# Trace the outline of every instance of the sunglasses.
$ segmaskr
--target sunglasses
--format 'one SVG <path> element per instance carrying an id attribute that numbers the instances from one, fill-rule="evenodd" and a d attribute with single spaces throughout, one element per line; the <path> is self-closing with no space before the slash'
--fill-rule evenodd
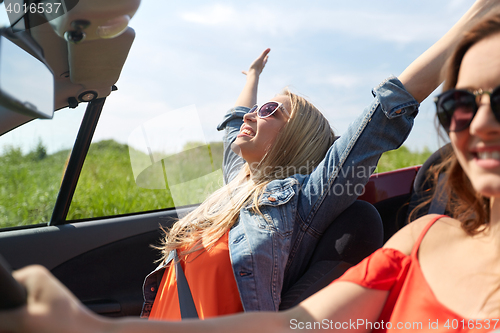
<path id="1" fill-rule="evenodd" d="M 436 103 L 438 120 L 447 132 L 458 132 L 468 128 L 478 110 L 482 95 L 487 94 L 490 96 L 490 101 L 491 109 L 497 121 L 500 122 L 500 86 L 496 88 L 488 91 L 480 89 L 472 92 L 467 90 L 453 89 L 445 92 L 435 97 L 434 102 Z"/>
<path id="2" fill-rule="evenodd" d="M 257 112 L 257 116 L 260 118 L 266 118 L 270 116 L 275 113 L 277 109 L 281 109 L 284 114 L 289 118 L 291 117 L 285 108 L 282 103 L 277 102 L 273 101 L 270 101 L 265 103 L 261 106 L 256 105 L 250 109 L 249 113 Z"/>

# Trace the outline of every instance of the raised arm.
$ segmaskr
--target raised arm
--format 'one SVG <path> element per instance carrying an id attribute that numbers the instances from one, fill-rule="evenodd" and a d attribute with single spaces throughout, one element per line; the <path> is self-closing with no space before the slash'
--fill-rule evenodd
<path id="1" fill-rule="evenodd" d="M 242 157 L 232 151 L 231 146 L 239 132 L 241 126 L 243 122 L 243 117 L 256 103 L 259 78 L 267 62 L 268 56 L 270 49 L 268 48 L 261 53 L 258 58 L 254 60 L 247 71 L 242 71 L 246 76 L 246 82 L 243 89 L 237 99 L 234 107 L 229 110 L 225 115 L 223 120 L 216 129 L 225 131 L 223 141 L 224 145 L 223 166 L 223 176 L 225 184 L 229 183 L 239 172 L 245 162 Z"/>
<path id="2" fill-rule="evenodd" d="M 257 93 L 260 74 L 261 74 L 267 62 L 270 49 L 268 48 L 261 53 L 261 54 L 249 67 L 248 71 L 242 71 L 247 77 L 246 83 L 242 91 L 238 97 L 236 101 L 235 106 L 242 106 L 252 108 L 257 102 Z"/>
<path id="3" fill-rule="evenodd" d="M 494 0 L 477 0 L 472 6 L 452 28 L 437 42 L 419 57 L 409 66 L 403 72 L 398 78 L 403 84 L 408 92 L 419 102 L 423 101 L 427 97 L 439 86 L 444 79 L 442 69 L 447 60 L 461 39 L 464 33 L 484 17 L 493 11 L 500 9 L 500 1 Z"/>

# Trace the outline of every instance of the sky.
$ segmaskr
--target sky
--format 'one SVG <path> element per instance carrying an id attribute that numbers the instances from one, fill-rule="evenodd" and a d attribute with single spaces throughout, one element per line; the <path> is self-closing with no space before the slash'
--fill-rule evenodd
<path id="1" fill-rule="evenodd" d="M 138 122 L 152 124 L 159 120 L 172 119 L 173 124 L 200 123 L 189 130 L 177 125 L 178 132 L 189 132 L 191 137 L 202 137 L 206 142 L 222 140 L 222 133 L 215 129 L 226 110 L 232 107 L 245 82 L 245 76 L 241 73 L 267 47 L 271 48 L 268 62 L 261 76 L 258 99 L 259 104 L 270 99 L 285 87 L 308 98 L 323 112 L 336 132 L 341 135 L 353 120 L 372 100 L 371 89 L 390 75 L 398 75 L 416 58 L 443 35 L 466 11 L 474 0 L 361 0 L 339 1 L 335 0 L 285 1 L 174 1 L 144 0 L 128 25 L 136 31 L 136 37 L 117 84 L 119 90 L 108 97 L 102 119 L 102 128 L 113 127 L 113 132 L 98 129 L 95 135 L 97 140 L 111 138 L 127 144 L 136 131 Z M 430 97 L 422 105 L 413 130 L 405 144 L 412 150 L 436 149 L 445 142 L 436 135 L 433 101 Z M 83 112 L 82 105 L 77 112 Z"/>

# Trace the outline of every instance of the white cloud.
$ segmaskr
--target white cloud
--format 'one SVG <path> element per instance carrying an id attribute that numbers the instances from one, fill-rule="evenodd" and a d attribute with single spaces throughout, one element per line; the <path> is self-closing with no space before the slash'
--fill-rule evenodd
<path id="1" fill-rule="evenodd" d="M 205 10 L 203 10 L 196 12 L 186 12 L 181 14 L 181 18 L 189 22 L 201 24 L 206 25 L 219 25 L 228 23 L 232 22 L 237 14 L 234 8 L 224 5 L 218 4 L 209 7 Z"/>
<path id="2" fill-rule="evenodd" d="M 217 4 L 205 6 L 193 11 L 184 12 L 180 14 L 182 19 L 189 22 L 202 25 L 221 28 L 229 28 L 236 34 L 263 34 L 275 36 L 295 36 L 302 33 L 340 33 L 344 36 L 350 36 L 375 39 L 399 43 L 408 43 L 417 41 L 428 40 L 434 41 L 444 33 L 453 23 L 457 19 L 447 17 L 441 13 L 426 12 L 417 14 L 411 11 L 404 13 L 397 11 L 387 11 L 387 8 L 378 9 L 370 8 L 362 8 L 336 9 L 309 6 L 302 8 L 291 7 L 285 8 L 272 3 L 264 5 L 250 4 L 243 6 L 233 6 Z M 449 6 L 456 10 L 464 7 L 463 0 L 455 0 Z"/>
<path id="3" fill-rule="evenodd" d="M 470 0 L 449 0 L 448 3 L 447 8 L 452 11 L 464 9 L 462 8 L 467 7 L 470 5 Z"/>
<path id="4" fill-rule="evenodd" d="M 430 44 L 441 36 L 465 10 L 472 0 L 452 0 L 437 4 L 423 3 L 418 0 L 391 5 L 392 1 L 359 4 L 347 3 L 343 4 L 323 3 L 321 8 L 316 1 L 285 6 L 271 2 L 264 4 L 256 1 L 217 4 L 200 3 L 176 7 L 177 11 L 171 10 L 168 16 L 166 8 L 161 12 L 147 2 L 140 6 L 149 12 L 134 16 L 137 35 L 123 74 L 118 84 L 124 100 L 114 107 L 118 110 L 133 110 L 142 120 L 149 119 L 155 114 L 192 104 L 196 105 L 207 141 L 220 140 L 221 133 L 214 130 L 225 110 L 232 105 L 244 83 L 243 76 L 239 74 L 264 47 L 270 46 L 273 50 L 259 87 L 259 97 L 271 98 L 282 87 L 291 85 L 307 95 L 324 110 L 339 134 L 343 132 L 349 123 L 371 99 L 370 88 L 391 73 L 397 74 L 426 47 L 421 42 Z M 122 111 L 110 124 L 121 122 L 129 131 L 135 123 Z M 158 29 L 152 23 L 162 21 L 162 33 L 149 33 Z M 121 142 L 126 141 L 125 131 L 120 131 Z M 358 56 L 353 50 L 371 55 L 367 57 Z M 111 98 L 106 103 L 108 108 L 112 107 Z M 421 142 L 427 135 L 419 135 Z M 389 59 L 385 54 L 396 56 Z M 420 117 L 419 122 L 428 122 Z"/>
<path id="5" fill-rule="evenodd" d="M 359 86 L 360 83 L 364 82 L 363 78 L 353 75 L 341 74 L 339 75 L 331 75 L 327 77 L 326 78 L 326 82 L 334 87 L 353 88 L 351 87 Z"/>

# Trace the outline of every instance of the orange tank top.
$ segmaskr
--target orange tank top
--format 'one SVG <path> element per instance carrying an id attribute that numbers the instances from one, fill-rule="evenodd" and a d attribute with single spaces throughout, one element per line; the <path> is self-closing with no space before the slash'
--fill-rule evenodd
<path id="1" fill-rule="evenodd" d="M 232 269 L 228 246 L 228 233 L 225 233 L 209 251 L 204 250 L 187 255 L 181 262 L 200 319 L 242 312 L 243 308 Z M 175 272 L 175 265 L 171 264 L 164 273 L 149 318 L 157 320 L 181 320 Z"/>
<path id="2" fill-rule="evenodd" d="M 426 226 L 417 240 L 410 255 L 406 255 L 395 249 L 383 248 L 378 250 L 358 264 L 350 269 L 342 276 L 333 282 L 342 281 L 352 282 L 367 288 L 382 290 L 390 290 L 390 292 L 379 319 L 373 323 L 364 323 L 375 332 L 397 331 L 412 332 L 485 332 L 500 328 L 500 321 L 496 318 L 475 320 L 464 318 L 454 312 L 439 302 L 432 290 L 426 281 L 418 261 L 418 249 L 423 238 L 428 230 L 442 216 L 438 216 Z"/>

